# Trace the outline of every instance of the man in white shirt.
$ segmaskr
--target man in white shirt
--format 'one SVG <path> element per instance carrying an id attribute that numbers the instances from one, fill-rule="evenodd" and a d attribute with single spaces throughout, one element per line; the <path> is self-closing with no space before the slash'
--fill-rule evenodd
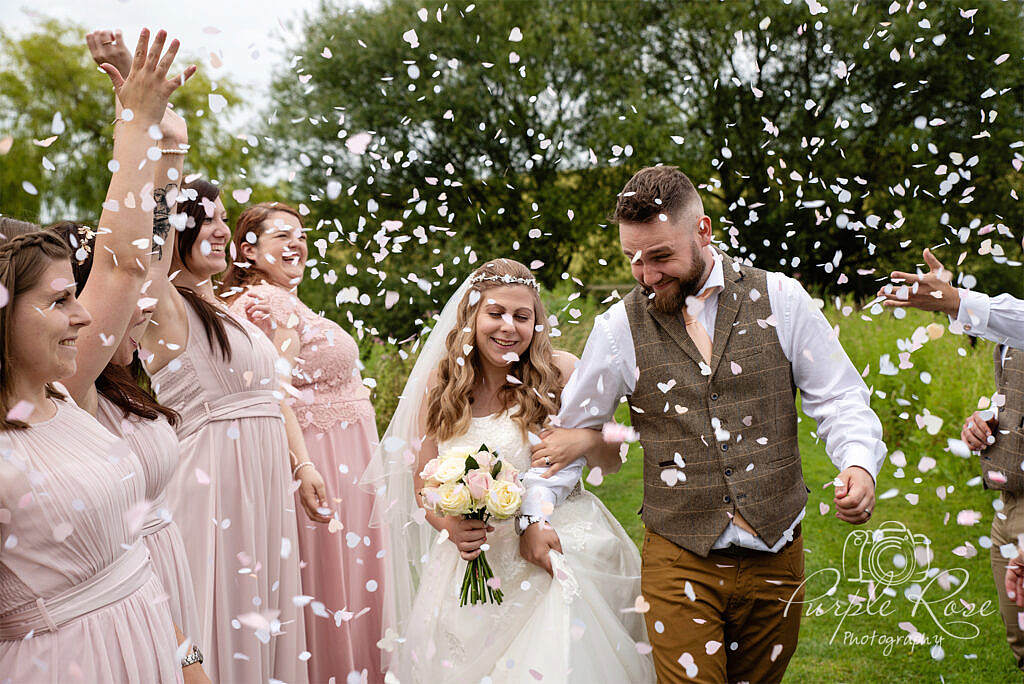
<path id="1" fill-rule="evenodd" d="M 835 504 L 838 518 L 857 525 L 869 520 L 874 503 L 875 480 L 886 455 L 880 422 L 869 406 L 870 393 L 813 300 L 794 279 L 741 264 L 711 246 L 711 222 L 691 181 L 674 166 L 639 170 L 620 193 L 614 218 L 619 223 L 621 244 L 639 286 L 597 318 L 582 357 L 562 395 L 561 424 L 569 428 L 599 428 L 612 419 L 621 398 L 627 396 L 644 455 L 644 563 L 642 592 L 650 608 L 644 613 L 660 682 L 675 682 L 696 676 L 713 681 L 780 681 L 797 645 L 801 611 L 785 607 L 802 599 L 803 555 L 800 527 L 807 498 L 797 443 L 795 390 L 801 390 L 803 410 L 818 422 L 818 433 L 838 471 Z M 582 457 L 546 479 L 545 468 L 534 468 L 525 476 L 522 555 L 537 564 L 558 544 L 557 534 L 543 520 L 579 481 L 585 461 Z"/>
<path id="2" fill-rule="evenodd" d="M 966 419 L 961 431 L 962 440 L 978 454 L 985 488 L 999 490 L 1003 506 L 994 516 L 991 531 L 990 561 L 1008 642 L 1019 669 L 1024 670 L 1024 636 L 1019 609 L 1024 608 L 1024 550 L 1020 550 L 1020 540 L 1024 532 L 1024 405 L 1024 301 L 1005 293 L 993 297 L 950 285 L 952 275 L 929 250 L 925 249 L 922 255 L 929 270 L 927 274 L 896 272 L 890 274 L 896 285 L 887 285 L 878 292 L 888 307 L 910 307 L 948 314 L 951 331 L 984 338 L 996 343 L 994 360 L 997 391 L 990 410 L 978 411 Z"/>

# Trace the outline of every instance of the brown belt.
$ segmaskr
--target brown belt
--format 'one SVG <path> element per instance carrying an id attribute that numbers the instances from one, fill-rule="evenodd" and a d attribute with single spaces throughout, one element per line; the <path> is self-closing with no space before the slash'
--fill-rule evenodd
<path id="1" fill-rule="evenodd" d="M 793 531 L 793 538 L 776 552 L 754 549 L 733 545 L 720 549 L 711 549 L 710 554 L 718 554 L 732 558 L 738 558 L 753 557 L 767 555 L 775 555 L 786 549 L 794 543 L 802 535 L 802 523 L 798 523 Z"/>

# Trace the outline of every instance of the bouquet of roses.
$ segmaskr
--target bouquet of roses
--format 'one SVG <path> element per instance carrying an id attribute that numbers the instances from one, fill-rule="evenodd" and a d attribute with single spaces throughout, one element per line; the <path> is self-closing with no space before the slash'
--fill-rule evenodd
<path id="1" fill-rule="evenodd" d="M 421 475 L 426 484 L 421 493 L 425 506 L 436 514 L 446 516 L 461 516 L 486 522 L 492 518 L 503 520 L 513 517 L 520 509 L 523 491 L 517 470 L 482 444 L 478 449 L 451 449 L 426 464 Z M 485 551 L 468 563 L 460 595 L 460 604 L 490 602 L 501 604 L 503 595 L 486 558 Z"/>

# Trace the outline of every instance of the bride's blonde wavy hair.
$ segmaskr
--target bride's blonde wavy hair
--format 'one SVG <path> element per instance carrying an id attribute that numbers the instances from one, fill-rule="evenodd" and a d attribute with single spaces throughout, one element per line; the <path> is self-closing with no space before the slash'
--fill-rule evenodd
<path id="1" fill-rule="evenodd" d="M 486 303 L 485 292 L 494 288 L 516 286 L 493 280 L 485 280 L 473 284 L 465 294 L 459 305 L 456 324 L 446 338 L 446 352 L 437 369 L 437 383 L 428 394 L 427 434 L 439 442 L 467 432 L 471 419 L 471 394 L 477 374 L 481 372 L 480 360 L 476 347 L 476 318 L 480 307 Z M 507 366 L 507 375 L 517 379 L 518 383 L 506 381 L 497 393 L 503 409 L 519 408 L 512 418 L 524 432 L 542 427 L 548 419 L 559 411 L 561 386 L 560 373 L 554 362 L 546 312 L 536 288 L 531 287 L 534 303 L 534 332 L 529 347 L 519 359 Z M 503 258 L 487 262 L 471 275 L 534 279 L 533 273 L 524 265 L 514 260 Z M 470 347 L 470 352 L 464 355 L 463 350 Z"/>

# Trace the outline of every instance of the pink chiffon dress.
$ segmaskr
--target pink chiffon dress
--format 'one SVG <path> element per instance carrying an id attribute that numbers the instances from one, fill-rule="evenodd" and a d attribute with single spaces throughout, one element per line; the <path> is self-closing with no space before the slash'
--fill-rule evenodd
<path id="1" fill-rule="evenodd" d="M 166 488 L 178 465 L 179 443 L 174 429 L 163 416 L 150 420 L 131 414 L 126 417 L 123 410 L 101 395 L 98 398 L 97 420 L 115 435 L 125 440 L 142 463 L 146 484 L 145 498 L 149 505 L 148 513 L 142 524 L 142 539 L 149 551 L 154 569 L 169 597 L 169 607 L 174 623 L 186 637 L 203 649 L 204 645 L 198 643 L 198 617 L 193 583 L 181 531 L 166 506 Z"/>
<path id="2" fill-rule="evenodd" d="M 299 550 L 303 563 L 303 589 L 315 599 L 306 619 L 311 681 L 327 682 L 331 676 L 343 683 L 351 672 L 364 673 L 369 682 L 383 681 L 378 644 L 381 633 L 383 558 L 382 530 L 370 527 L 373 496 L 357 486 L 379 440 L 369 390 L 362 382 L 358 367 L 358 348 L 353 338 L 334 322 L 316 314 L 293 294 L 278 286 L 262 283 L 249 288 L 248 293 L 268 301 L 274 323 L 297 331 L 301 340 L 291 381 L 298 395 L 289 400 L 302 428 L 308 453 L 324 479 L 336 522 L 328 526 L 300 519 Z M 232 309 L 244 316 L 245 295 L 236 298 Z"/>
<path id="3" fill-rule="evenodd" d="M 229 361 L 208 340 L 198 314 L 186 304 L 189 328 L 187 342 L 181 354 L 152 375 L 153 387 L 160 403 L 177 411 L 182 418 L 176 429 L 180 444 L 180 462 L 167 488 L 167 506 L 183 533 L 199 614 L 198 642 L 206 658 L 203 668 L 214 683 L 268 682 L 271 678 L 292 684 L 307 682 L 305 629 L 300 606 L 302 597 L 297 540 L 296 508 L 292 495 L 287 439 L 280 406 L 274 347 L 261 331 L 246 320 L 238 321 L 246 332 L 225 324 L 232 356 Z"/>
<path id="4" fill-rule="evenodd" d="M 126 442 L 115 437 L 90 415 L 69 400 L 54 400 L 58 412 L 51 418 L 25 429 L 0 432 L 0 680 L 13 683 L 180 682 L 182 677 L 172 619 L 166 594 L 150 562 L 146 546 L 139 541 L 140 510 L 144 510 L 146 485 L 143 467 Z"/>

